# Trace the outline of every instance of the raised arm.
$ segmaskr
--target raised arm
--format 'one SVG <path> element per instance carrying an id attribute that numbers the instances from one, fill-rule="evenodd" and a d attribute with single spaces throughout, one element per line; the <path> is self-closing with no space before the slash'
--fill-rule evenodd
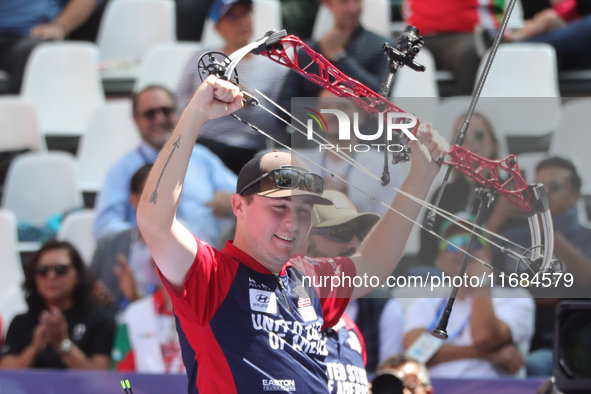
<path id="1" fill-rule="evenodd" d="M 393 211 L 389 210 L 374 227 L 360 247 L 358 256 L 352 257 L 359 275 L 376 276 L 380 278 L 380 285 L 393 272 L 404 253 L 413 225 L 414 224 Z M 410 141 L 409 145 L 412 150 L 411 158 L 412 162 L 411 170 L 401 188 L 405 192 L 424 200 L 434 178 L 441 167 L 435 161 L 445 156 L 449 146 L 436 130 L 433 130 L 431 124 L 427 123 L 420 126 L 417 136 L 418 141 Z M 398 193 L 391 207 L 413 220 L 417 219 L 421 206 L 403 195 Z M 368 286 L 355 288 L 352 297 L 357 298 L 369 293 L 373 288 Z"/>
<path id="2" fill-rule="evenodd" d="M 176 220 L 176 214 L 188 165 L 195 142 L 201 128 L 206 121 L 227 115 L 242 107 L 242 95 L 235 85 L 211 76 L 203 82 L 196 92 L 183 113 L 176 128 L 157 159 L 149 176 L 138 207 L 137 216 L 138 226 L 160 271 L 178 293 L 182 289 L 186 276 L 197 254 L 197 244 L 188 230 Z"/>

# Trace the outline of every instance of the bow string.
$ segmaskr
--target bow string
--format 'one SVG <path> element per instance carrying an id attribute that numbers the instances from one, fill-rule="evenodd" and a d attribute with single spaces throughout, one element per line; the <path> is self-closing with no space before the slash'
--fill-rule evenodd
<path id="1" fill-rule="evenodd" d="M 490 160 L 479 156 L 460 146 L 461 142 L 450 147 L 448 158 L 441 163 L 448 165 L 448 173 L 455 167 L 484 187 L 493 189 L 503 195 L 527 215 L 532 239 L 532 247 L 526 248 L 482 227 L 469 222 L 438 207 L 438 203 L 431 204 L 394 187 L 393 189 L 425 207 L 449 220 L 475 236 L 485 238 L 480 232 L 484 232 L 524 252 L 520 253 L 487 239 L 491 244 L 517 260 L 516 270 L 523 262 L 531 273 L 556 270 L 557 264 L 553 257 L 553 239 L 552 222 L 543 185 L 528 185 L 520 173 L 516 157 L 512 154 L 502 160 Z M 220 78 L 241 84 L 236 66 L 248 54 L 262 55 L 275 62 L 291 69 L 312 82 L 340 97 L 349 99 L 370 114 L 385 117 L 388 112 L 406 113 L 405 111 L 392 103 L 386 98 L 341 72 L 322 55 L 316 52 L 294 35 L 288 35 L 283 31 L 269 31 L 264 37 L 247 45 L 228 56 L 220 52 L 206 52 L 198 61 L 198 74 L 203 81 L 204 76 L 213 74 Z M 289 147 L 253 125 L 232 114 L 237 119 L 283 147 L 314 164 L 376 201 L 376 198 Z M 489 268 L 498 271 L 487 263 L 445 239 L 430 228 L 428 224 L 423 225 L 395 210 L 383 201 L 378 202 L 404 217 L 433 235 Z M 306 136 L 304 131 L 292 125 L 274 112 L 261 105 L 257 98 L 241 89 L 248 104 L 259 107 Z M 344 153 L 328 150 L 382 184 L 383 180 Z M 298 51 L 304 51 L 312 61 L 300 68 Z M 255 89 L 256 92 L 305 127 L 301 121 Z M 509 174 L 509 180 L 503 181 L 498 178 L 499 173 Z M 460 135 L 465 135 L 469 122 L 462 124 Z M 313 135 L 326 143 L 325 138 L 313 130 Z M 409 128 L 415 136 L 419 124 Z M 542 223 L 544 238 L 542 243 L 540 223 Z M 474 91 L 479 93 L 482 87 L 479 82 L 479 88 Z M 470 112 L 475 106 L 474 96 Z M 400 135 L 402 142 L 407 135 Z M 489 54 L 488 62 L 493 61 Z"/>

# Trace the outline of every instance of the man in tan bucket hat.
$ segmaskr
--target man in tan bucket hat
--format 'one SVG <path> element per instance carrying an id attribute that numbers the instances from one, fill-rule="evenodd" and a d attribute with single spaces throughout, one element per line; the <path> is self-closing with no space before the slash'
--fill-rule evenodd
<path id="1" fill-rule="evenodd" d="M 314 209 L 312 227 L 306 243 L 301 254 L 313 257 L 320 257 L 353 256 L 371 229 L 380 219 L 379 215 L 372 213 L 359 213 L 350 199 L 343 193 L 336 190 L 325 190 L 322 196 L 329 199 L 333 205 L 316 205 Z"/>

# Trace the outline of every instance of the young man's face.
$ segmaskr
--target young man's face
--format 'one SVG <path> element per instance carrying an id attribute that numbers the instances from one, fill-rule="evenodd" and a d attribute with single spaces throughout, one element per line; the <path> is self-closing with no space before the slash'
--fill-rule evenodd
<path id="1" fill-rule="evenodd" d="M 568 208 L 575 206 L 580 196 L 580 193 L 572 189 L 572 185 L 570 179 L 571 174 L 569 170 L 561 167 L 548 167 L 540 169 L 536 174 L 536 181 L 544 184 L 548 198 L 550 211 L 552 215 L 558 215 Z"/>
<path id="2" fill-rule="evenodd" d="M 269 268 L 274 267 L 277 272 L 290 259 L 301 246 L 305 240 L 311 227 L 311 215 L 313 207 L 313 199 L 309 196 L 295 196 L 283 198 L 271 198 L 254 195 L 251 203 L 247 205 L 246 200 L 243 196 L 243 203 L 240 210 L 237 214 L 237 218 L 241 222 L 238 226 L 243 233 L 254 258 Z"/>

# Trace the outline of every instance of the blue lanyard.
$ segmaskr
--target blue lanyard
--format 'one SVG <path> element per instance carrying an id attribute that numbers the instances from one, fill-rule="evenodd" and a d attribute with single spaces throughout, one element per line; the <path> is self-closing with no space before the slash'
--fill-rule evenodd
<path id="1" fill-rule="evenodd" d="M 431 324 L 429 328 L 430 333 L 437 325 L 444 311 L 448 299 L 443 299 L 441 303 L 435 316 L 436 316 L 435 320 Z M 448 341 L 459 337 L 469 324 L 471 317 L 471 312 L 458 330 L 452 333 L 448 333 Z"/>

